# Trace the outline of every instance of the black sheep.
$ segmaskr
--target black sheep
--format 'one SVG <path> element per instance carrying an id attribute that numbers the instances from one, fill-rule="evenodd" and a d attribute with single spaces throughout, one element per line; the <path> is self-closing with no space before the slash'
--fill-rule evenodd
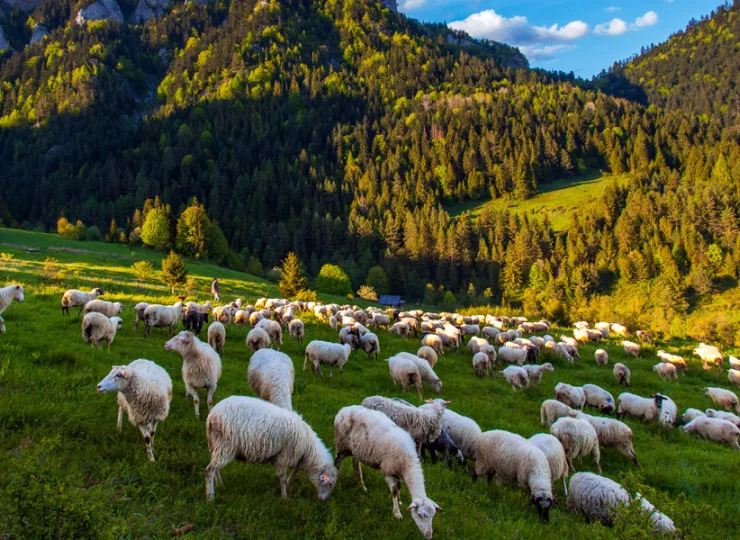
<path id="1" fill-rule="evenodd" d="M 425 454 L 428 449 L 430 452 L 432 463 L 436 465 L 437 458 L 436 453 L 439 452 L 444 456 L 447 466 L 451 467 L 451 460 L 454 455 L 456 455 L 459 463 L 463 465 L 465 461 L 463 454 L 457 447 L 455 443 L 446 431 L 442 429 L 440 436 L 432 442 L 423 444 L 421 450 L 421 458 L 425 460 Z"/>
<path id="2" fill-rule="evenodd" d="M 202 328 L 203 324 L 208 322 L 208 314 L 195 311 L 187 311 L 184 317 L 183 322 L 185 329 L 195 333 L 198 336 Z"/>

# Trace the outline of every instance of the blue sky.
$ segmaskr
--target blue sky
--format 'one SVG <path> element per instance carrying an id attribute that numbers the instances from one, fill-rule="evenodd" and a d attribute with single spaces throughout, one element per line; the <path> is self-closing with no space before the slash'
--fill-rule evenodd
<path id="1" fill-rule="evenodd" d="M 430 22 L 447 22 L 451 27 L 465 30 L 474 37 L 494 39 L 520 47 L 530 60 L 530 65 L 552 70 L 573 71 L 577 76 L 588 78 L 618 61 L 639 52 L 641 46 L 664 41 L 673 33 L 684 28 L 692 17 L 699 19 L 720 4 L 720 0 L 646 0 L 642 1 L 596 0 L 535 0 L 526 2 L 510 0 L 398 0 L 399 10 L 411 17 Z"/>

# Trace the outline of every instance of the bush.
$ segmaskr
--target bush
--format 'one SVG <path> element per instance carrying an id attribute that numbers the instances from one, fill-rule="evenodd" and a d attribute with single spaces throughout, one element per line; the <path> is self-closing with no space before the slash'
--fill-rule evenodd
<path id="1" fill-rule="evenodd" d="M 240 256 L 232 250 L 229 250 L 225 262 L 227 267 L 241 272 L 245 271 L 245 267 L 243 262 Z"/>
<path id="2" fill-rule="evenodd" d="M 362 285 L 357 292 L 357 296 L 362 299 L 370 301 L 378 301 L 378 296 L 374 288 L 368 285 Z"/>
<path id="3" fill-rule="evenodd" d="M 62 217 L 57 222 L 57 233 L 63 237 L 74 240 L 83 240 L 86 235 L 86 229 L 83 223 L 79 219 L 73 226 L 66 218 Z"/>
<path id="4" fill-rule="evenodd" d="M 86 230 L 85 236 L 85 240 L 90 241 L 102 241 L 102 235 L 100 229 L 96 226 L 93 225 Z"/>
<path id="5" fill-rule="evenodd" d="M 60 270 L 58 264 L 58 259 L 47 257 L 44 262 L 41 280 L 47 282 L 61 284 L 66 276 L 66 272 L 64 270 Z"/>
<path id="6" fill-rule="evenodd" d="M 318 296 L 316 291 L 310 290 L 304 290 L 298 292 L 292 299 L 296 301 L 311 302 L 318 302 L 319 300 Z"/>
<path id="7" fill-rule="evenodd" d="M 154 267 L 152 262 L 146 261 L 136 261 L 131 267 L 134 273 L 135 279 L 140 282 L 146 281 L 152 276 L 154 272 Z"/>
<path id="8" fill-rule="evenodd" d="M 260 277 L 262 277 L 264 273 L 263 265 L 259 259 L 254 256 L 250 256 L 247 265 L 247 273 Z"/>
<path id="9" fill-rule="evenodd" d="M 339 266 L 331 264 L 324 264 L 321 269 L 315 281 L 316 288 L 321 292 L 331 294 L 344 296 L 352 294 L 352 286 L 349 276 Z"/>
<path id="10" fill-rule="evenodd" d="M 369 269 L 365 282 L 379 294 L 387 294 L 389 291 L 389 286 L 387 274 L 381 266 L 375 266 Z"/>

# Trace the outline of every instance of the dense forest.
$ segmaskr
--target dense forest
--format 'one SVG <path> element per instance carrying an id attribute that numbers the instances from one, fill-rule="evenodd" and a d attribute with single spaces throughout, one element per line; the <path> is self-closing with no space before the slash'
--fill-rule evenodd
<path id="1" fill-rule="evenodd" d="M 0 59 L 0 218 L 5 224 L 56 231 L 60 216 L 106 231 L 109 240 L 141 242 L 145 218 L 155 208 L 168 216 L 166 244 L 177 245 L 176 217 L 197 206 L 206 240 L 220 247 L 201 254 L 231 265 L 270 270 L 293 250 L 313 277 L 327 261 L 345 269 L 356 290 L 378 264 L 388 276 L 388 290 L 432 304 L 506 303 L 562 321 L 613 302 L 625 319 L 643 317 L 655 328 L 668 333 L 675 314 L 684 314 L 703 298 L 734 284 L 740 267 L 740 152 L 738 143 L 736 85 L 738 2 L 718 8 L 712 15 L 592 82 L 532 69 L 518 50 L 501 44 L 474 41 L 441 25 L 422 24 L 395 12 L 378 0 L 244 1 L 175 4 L 163 17 L 140 25 L 99 22 L 78 25 L 72 20 L 79 3 L 45 0 L 31 14 L 6 16 L 24 28 L 43 21 L 51 35 Z M 545 218 L 484 210 L 475 219 L 467 212 L 453 219 L 444 209 L 445 204 L 505 197 L 524 200 L 552 181 L 593 171 L 630 175 L 628 185 L 610 185 L 596 205 L 574 212 L 566 233 L 556 235 Z"/>

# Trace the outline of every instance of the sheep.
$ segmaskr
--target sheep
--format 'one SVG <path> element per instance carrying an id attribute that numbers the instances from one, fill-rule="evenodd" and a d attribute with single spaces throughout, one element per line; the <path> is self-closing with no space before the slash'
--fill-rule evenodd
<path id="1" fill-rule="evenodd" d="M 635 358 L 639 357 L 640 351 L 640 345 L 636 343 L 626 340 L 621 342 L 624 352 L 628 355 L 634 356 Z"/>
<path id="2" fill-rule="evenodd" d="M 670 363 L 675 366 L 678 371 L 680 371 L 685 376 L 687 364 L 684 358 L 680 356 L 670 354 L 660 349 L 657 353 L 658 358 L 664 362 Z"/>
<path id="3" fill-rule="evenodd" d="M 613 322 L 610 326 L 610 331 L 618 337 L 627 337 L 628 335 L 628 329 L 624 326 L 620 324 L 614 323 Z"/>
<path id="4" fill-rule="evenodd" d="M 351 326 L 347 326 L 342 328 L 339 333 L 339 341 L 342 345 L 346 343 L 352 346 L 352 350 L 361 348 L 361 340 L 359 332 L 357 328 L 353 325 Z"/>
<path id="5" fill-rule="evenodd" d="M 479 352 L 480 346 L 489 344 L 487 339 L 474 336 L 470 338 L 467 347 L 468 351 L 474 354 Z"/>
<path id="6" fill-rule="evenodd" d="M 567 511 L 583 514 L 587 522 L 598 521 L 607 527 L 613 524 L 621 507 L 630 505 L 634 500 L 621 485 L 607 478 L 591 473 L 576 473 L 570 478 L 570 490 L 567 502 Z M 649 513 L 654 532 L 659 533 L 675 533 L 675 526 L 672 520 L 663 514 L 656 511 L 655 507 L 637 493 L 637 500 L 645 513 Z"/>
<path id="7" fill-rule="evenodd" d="M 106 340 L 108 347 L 108 351 L 110 351 L 110 347 L 115 337 L 116 333 L 122 326 L 122 318 L 115 316 L 109 317 L 97 312 L 86 313 L 83 319 L 81 327 L 82 337 L 85 342 L 101 349 L 101 342 Z"/>
<path id="8" fill-rule="evenodd" d="M 165 306 L 151 305 L 146 308 L 144 312 L 144 319 L 145 325 L 144 336 L 150 335 L 151 327 L 169 327 L 170 334 L 174 331 L 174 327 L 179 321 L 182 315 L 182 302 L 178 302 L 171 306 Z"/>
<path id="9" fill-rule="evenodd" d="M 426 539 L 432 538 L 432 521 L 435 513 L 442 509 L 427 496 L 424 487 L 423 471 L 411 437 L 383 413 L 360 406 L 351 406 L 341 409 L 335 418 L 335 441 L 336 451 L 335 466 L 339 470 L 345 458 L 352 457 L 355 477 L 362 491 L 367 492 L 362 476 L 361 463 L 380 470 L 390 488 L 393 500 L 393 514 L 396 519 L 402 519 L 399 504 L 400 483 L 406 482 L 412 501 L 409 507 L 413 520 Z"/>
<path id="10" fill-rule="evenodd" d="M 441 419 L 446 407 L 450 402 L 440 399 L 428 400 L 427 404 L 421 407 L 416 407 L 391 399 L 380 396 L 373 396 L 363 399 L 361 406 L 382 412 L 400 427 L 404 429 L 409 433 L 416 444 L 417 453 L 420 452 L 422 444 L 426 442 L 430 443 L 439 437 L 441 430 Z"/>
<path id="11" fill-rule="evenodd" d="M 138 359 L 125 366 L 114 366 L 109 374 L 97 385 L 97 389 L 100 394 L 117 391 L 118 405 L 117 430 L 121 431 L 124 411 L 128 416 L 129 422 L 138 428 L 142 435 L 146 446 L 148 458 L 151 462 L 155 461 L 152 446 L 156 431 L 157 424 L 167 418 L 172 397 L 172 380 L 164 369 L 151 361 L 143 359 Z"/>
<path id="12" fill-rule="evenodd" d="M 446 323 L 442 329 L 436 329 L 434 333 L 440 337 L 445 347 L 449 347 L 455 350 L 455 351 L 459 351 L 460 341 L 460 334 L 458 329 Z"/>
<path id="13" fill-rule="evenodd" d="M 572 362 L 574 357 L 581 360 L 577 347 L 570 344 L 560 342 L 556 344 L 555 348 L 560 354 L 568 359 Z M 563 354 L 563 352 L 567 353 L 567 356 Z"/>
<path id="14" fill-rule="evenodd" d="M 82 313 L 84 307 L 89 301 L 94 300 L 99 296 L 105 295 L 101 288 L 94 288 L 88 293 L 74 289 L 65 291 L 61 301 L 62 313 L 69 315 L 69 311 L 70 307 L 79 307 L 78 315 Z M 0 293 L 6 289 L 8 288 L 0 289 Z M 22 290 L 21 288 L 21 299 L 22 297 Z"/>
<path id="15" fill-rule="evenodd" d="M 210 461 L 205 473 L 206 497 L 209 502 L 214 499 L 214 478 L 220 478 L 220 470 L 235 459 L 248 463 L 273 463 L 278 474 L 282 499 L 287 499 L 287 490 L 296 472 L 302 470 L 316 489 L 320 500 L 327 500 L 336 484 L 338 474 L 330 453 L 311 427 L 296 413 L 256 398 L 241 396 L 231 396 L 218 403 L 209 415 L 206 424 Z"/>
<path id="16" fill-rule="evenodd" d="M 376 313 L 373 317 L 374 324 L 379 328 L 384 326 L 387 330 L 389 329 L 391 320 L 387 315 L 380 313 Z"/>
<path id="17" fill-rule="evenodd" d="M 519 349 L 513 349 L 506 347 L 501 347 L 498 352 L 498 358 L 502 360 L 505 363 L 521 366 L 526 362 L 535 363 L 538 355 L 538 350 L 535 346 Z"/>
<path id="18" fill-rule="evenodd" d="M 492 365 L 496 363 L 497 359 L 497 354 L 495 348 L 491 345 L 481 345 L 479 352 L 487 355 Z"/>
<path id="19" fill-rule="evenodd" d="M 710 397 L 715 403 L 723 408 L 727 411 L 732 411 L 733 407 L 736 412 L 740 413 L 740 406 L 737 395 L 732 391 L 714 387 L 705 387 L 704 392 L 705 396 Z"/>
<path id="20" fill-rule="evenodd" d="M 597 349 L 594 354 L 595 360 L 598 366 L 603 367 L 608 366 L 609 356 L 606 350 L 602 349 Z"/>
<path id="21" fill-rule="evenodd" d="M 489 356 L 481 352 L 479 352 L 473 355 L 472 361 L 472 365 L 476 376 L 481 378 L 487 376 L 492 377 L 492 365 Z"/>
<path id="22" fill-rule="evenodd" d="M 427 346 L 433 349 L 436 353 L 440 355 L 444 355 L 444 343 L 442 339 L 439 335 L 435 334 L 427 334 L 422 337 L 421 346 Z"/>
<path id="23" fill-rule="evenodd" d="M 451 460 L 453 456 L 456 456 L 460 465 L 464 465 L 465 459 L 462 453 L 458 448 L 455 442 L 446 431 L 442 429 L 440 436 L 432 442 L 423 444 L 421 450 L 421 459 L 426 461 L 426 450 L 430 453 L 432 464 L 436 464 L 437 458 L 437 452 L 443 455 L 448 468 L 452 466 Z"/>
<path id="24" fill-rule="evenodd" d="M 588 322 L 584 321 L 579 321 L 575 323 L 574 324 L 574 328 L 580 330 L 587 329 L 591 326 Z"/>
<path id="25" fill-rule="evenodd" d="M 550 428 L 550 432 L 561 442 L 565 451 L 570 469 L 576 471 L 572 460 L 575 458 L 592 455 L 597 466 L 599 473 L 603 473 L 600 463 L 600 453 L 598 436 L 596 431 L 592 425 L 585 420 L 569 417 L 563 417 L 554 422 Z"/>
<path id="26" fill-rule="evenodd" d="M 305 335 L 305 327 L 303 321 L 299 319 L 293 319 L 288 323 L 288 327 L 289 335 L 295 338 L 299 343 L 303 342 Z"/>
<path id="27" fill-rule="evenodd" d="M 680 418 L 681 423 L 686 424 L 690 422 L 696 418 L 707 415 L 703 411 L 693 408 L 688 408 L 685 412 Z"/>
<path id="28" fill-rule="evenodd" d="M 477 440 L 481 433 L 481 429 L 475 421 L 467 417 L 460 415 L 446 407 L 441 420 L 442 427 L 450 436 L 455 442 L 465 458 L 475 460 L 476 456 Z"/>
<path id="29" fill-rule="evenodd" d="M 264 348 L 257 351 L 250 359 L 248 369 L 248 384 L 255 392 L 259 398 L 272 403 L 287 410 L 292 410 L 291 396 L 293 392 L 295 375 L 293 362 L 286 354 L 270 349 Z"/>
<path id="30" fill-rule="evenodd" d="M 555 372 L 554 368 L 551 363 L 545 363 L 540 365 L 525 365 L 522 367 L 526 370 L 528 377 L 528 386 L 539 385 L 542 375 L 544 371 L 548 371 Z"/>
<path id="31" fill-rule="evenodd" d="M 6 333 L 6 329 L 4 320 L 1 315 L 0 318 L 0 334 L 4 334 Z"/>
<path id="32" fill-rule="evenodd" d="M 321 364 L 330 365 L 330 378 L 333 377 L 333 371 L 335 366 L 339 368 L 340 374 L 343 374 L 343 367 L 347 362 L 353 348 L 348 344 L 339 344 L 318 340 L 314 340 L 307 345 L 305 352 L 305 356 L 303 370 L 306 371 L 309 359 L 312 365 L 312 371 L 316 374 L 323 378 L 323 374 L 321 370 Z"/>
<path id="33" fill-rule="evenodd" d="M 706 438 L 716 442 L 729 444 L 733 449 L 740 450 L 740 427 L 727 420 L 705 416 L 701 416 L 696 418 L 681 428 L 687 433 L 695 433 L 701 438 Z"/>
<path id="34" fill-rule="evenodd" d="M 208 301 L 203 304 L 199 304 L 195 302 L 188 302 L 185 306 L 185 312 L 197 312 L 207 314 L 211 312 L 212 308 L 212 301 Z"/>
<path id="35" fill-rule="evenodd" d="M 229 306 L 220 306 L 212 309 L 212 314 L 215 321 L 221 322 L 227 324 L 227 325 L 232 323 L 236 310 Z"/>
<path id="36" fill-rule="evenodd" d="M 428 346 L 421 346 L 415 355 L 426 360 L 433 369 L 436 365 L 438 360 L 437 354 L 434 349 Z M 495 350 L 494 353 L 495 356 Z"/>
<path id="37" fill-rule="evenodd" d="M 419 371 L 418 365 L 410 358 L 397 355 L 386 359 L 394 385 L 400 384 L 406 392 L 410 385 L 415 385 L 420 398 L 423 400 L 422 389 L 422 377 Z"/>
<path id="38" fill-rule="evenodd" d="M 361 336 L 360 340 L 362 349 L 368 355 L 368 360 L 372 359 L 372 357 L 374 354 L 376 360 L 379 358 L 380 348 L 379 340 L 377 335 L 371 332 L 368 332 Z"/>
<path id="39" fill-rule="evenodd" d="M 139 323 L 140 321 L 144 321 L 144 313 L 147 307 L 152 305 L 146 302 L 140 302 L 135 305 L 134 309 L 135 315 L 134 328 L 138 329 Z"/>
<path id="40" fill-rule="evenodd" d="M 183 317 L 183 324 L 186 330 L 189 330 L 193 332 L 198 336 L 202 328 L 203 324 L 208 323 L 208 313 L 204 313 L 196 311 L 187 311 Z"/>
<path id="41" fill-rule="evenodd" d="M 583 343 L 589 343 L 589 334 L 587 329 L 576 328 L 573 332 L 573 336 L 578 342 Z"/>
<path id="42" fill-rule="evenodd" d="M 585 397 L 585 405 L 590 407 L 599 409 L 600 412 L 604 414 L 611 414 L 615 408 L 615 402 L 613 397 L 609 392 L 598 386 L 593 384 L 585 384 L 581 387 Z"/>
<path id="43" fill-rule="evenodd" d="M 673 379 L 678 383 L 677 369 L 675 365 L 667 362 L 660 362 L 662 363 L 654 364 L 653 371 L 657 372 L 662 381 L 667 381 Z"/>
<path id="44" fill-rule="evenodd" d="M 221 322 L 216 321 L 211 323 L 207 331 L 207 343 L 221 356 L 225 343 L 226 335 L 225 328 Z"/>
<path id="45" fill-rule="evenodd" d="M 541 422 L 542 426 L 549 428 L 554 422 L 560 418 L 569 416 L 573 410 L 572 408 L 558 400 L 548 399 L 542 403 L 540 412 L 541 414 Z"/>
<path id="46" fill-rule="evenodd" d="M 585 330 L 589 343 L 590 341 L 601 342 L 604 337 L 604 335 L 602 331 L 594 329 L 587 329 Z M 575 336 L 575 331 L 574 334 Z"/>
<path id="47" fill-rule="evenodd" d="M 258 322 L 254 328 L 261 328 L 269 335 L 271 342 L 271 346 L 277 345 L 277 350 L 280 350 L 283 344 L 282 335 L 282 328 L 279 323 L 265 318 Z"/>
<path id="48" fill-rule="evenodd" d="M 503 374 L 507 382 L 511 386 L 513 391 L 520 390 L 528 386 L 529 382 L 527 371 L 523 368 L 515 365 L 511 365 L 499 373 Z"/>
<path id="49" fill-rule="evenodd" d="M 257 351 L 270 347 L 271 341 L 269 336 L 265 330 L 261 328 L 252 328 L 249 332 L 246 338 L 246 343 L 250 350 Z"/>
<path id="50" fill-rule="evenodd" d="M 463 337 L 467 335 L 471 336 L 480 336 L 480 326 L 476 324 L 463 324 L 458 327 Z"/>
<path id="51" fill-rule="evenodd" d="M 611 327 L 610 323 L 606 322 L 599 322 L 595 324 L 595 329 L 600 331 L 602 333 L 602 337 L 605 338 L 609 338 L 611 333 L 610 329 Z"/>
<path id="52" fill-rule="evenodd" d="M 560 441 L 554 436 L 550 434 L 540 433 L 532 436 L 528 440 L 541 450 L 547 459 L 549 465 L 552 483 L 562 478 L 564 492 L 566 496 L 568 494 L 566 481 L 569 474 L 569 467 L 564 449 Z"/>
<path id="53" fill-rule="evenodd" d="M 442 385 L 442 383 L 427 361 L 416 356 L 410 353 L 400 352 L 396 356 L 409 359 L 415 363 L 417 367 L 422 380 L 422 381 L 427 383 L 436 393 L 440 393 Z"/>
<path id="54" fill-rule="evenodd" d="M 633 444 L 634 435 L 630 427 L 621 421 L 609 418 L 597 417 L 576 411 L 574 411 L 569 415 L 570 417 L 587 421 L 595 429 L 598 439 L 600 445 L 605 446 L 614 447 L 624 456 L 634 461 L 637 466 L 642 468 L 637 459 Z"/>
<path id="55" fill-rule="evenodd" d="M 108 318 L 121 315 L 122 314 L 123 306 L 120 302 L 107 302 L 109 301 L 95 299 L 84 305 L 84 314 L 95 312 L 102 314 Z"/>
<path id="56" fill-rule="evenodd" d="M 722 411 L 718 411 L 713 409 L 706 409 L 706 416 L 710 418 L 717 418 L 729 421 L 735 425 L 740 428 L 740 418 L 736 415 L 729 412 Z"/>
<path id="57" fill-rule="evenodd" d="M 623 385 L 626 387 L 630 386 L 631 373 L 627 366 L 621 363 L 614 364 L 613 373 L 620 386 Z"/>
<path id="58" fill-rule="evenodd" d="M 210 412 L 213 406 L 213 397 L 222 372 L 222 366 L 220 356 L 209 344 L 201 342 L 196 336 L 186 331 L 182 331 L 165 343 L 165 351 L 171 351 L 178 352 L 183 358 L 182 375 L 187 395 L 192 395 L 196 417 L 200 416 L 198 390 L 202 388 L 207 389 L 207 405 Z"/>
<path id="59" fill-rule="evenodd" d="M 650 333 L 646 331 L 638 330 L 635 334 L 639 341 L 641 342 L 652 343 L 652 337 Z"/>
<path id="60" fill-rule="evenodd" d="M 259 311 L 253 311 L 249 316 L 249 323 L 252 328 L 253 328 L 264 318 L 261 312 Z"/>
<path id="61" fill-rule="evenodd" d="M 704 371 L 705 370 L 710 370 L 714 367 L 723 367 L 723 356 L 719 349 L 712 346 L 708 346 L 704 344 L 699 344 L 701 345 L 693 350 L 693 354 L 700 357 L 702 361 Z"/>
<path id="62" fill-rule="evenodd" d="M 246 326 L 249 322 L 250 313 L 244 310 L 238 310 L 234 312 L 233 322 L 235 325 L 239 325 Z"/>
<path id="63" fill-rule="evenodd" d="M 476 462 L 473 478 L 474 482 L 480 476 L 486 475 L 489 481 L 494 477 L 501 483 L 506 484 L 515 483 L 523 488 L 529 487 L 531 495 L 530 502 L 535 505 L 543 522 L 549 522 L 549 511 L 557 502 L 552 494 L 551 472 L 547 456 L 532 442 L 519 435 L 500 430 L 493 430 L 481 434 L 478 438 L 476 453 Z"/>
<path id="64" fill-rule="evenodd" d="M 501 331 L 495 327 L 487 326 L 482 329 L 481 333 L 482 337 L 486 339 L 491 341 L 495 341 L 498 335 Z"/>
<path id="65" fill-rule="evenodd" d="M 569 407 L 582 410 L 586 402 L 585 392 L 579 387 L 575 387 L 565 383 L 558 383 L 554 389 L 554 393 L 555 399 L 569 406 Z"/>
<path id="66" fill-rule="evenodd" d="M 740 370 L 736 369 L 732 369 L 728 370 L 728 379 L 730 383 L 738 387 L 740 387 Z"/>
<path id="67" fill-rule="evenodd" d="M 619 395 L 617 399 L 617 419 L 621 419 L 628 415 L 632 416 L 642 421 L 649 421 L 658 420 L 663 422 L 662 413 L 663 402 L 668 399 L 666 396 L 656 393 L 649 398 L 645 398 L 626 392 Z"/>
<path id="68" fill-rule="evenodd" d="M 388 331 L 389 333 L 394 334 L 404 339 L 408 337 L 409 331 L 409 327 L 406 323 L 396 322 Z"/>
<path id="69" fill-rule="evenodd" d="M 740 359 L 737 358 L 733 356 L 729 356 L 730 369 L 735 370 L 740 370 Z"/>
<path id="70" fill-rule="evenodd" d="M 561 342 L 566 344 L 571 345 L 577 349 L 579 345 L 579 341 L 572 337 L 563 335 L 563 336 L 559 337 Z"/>

